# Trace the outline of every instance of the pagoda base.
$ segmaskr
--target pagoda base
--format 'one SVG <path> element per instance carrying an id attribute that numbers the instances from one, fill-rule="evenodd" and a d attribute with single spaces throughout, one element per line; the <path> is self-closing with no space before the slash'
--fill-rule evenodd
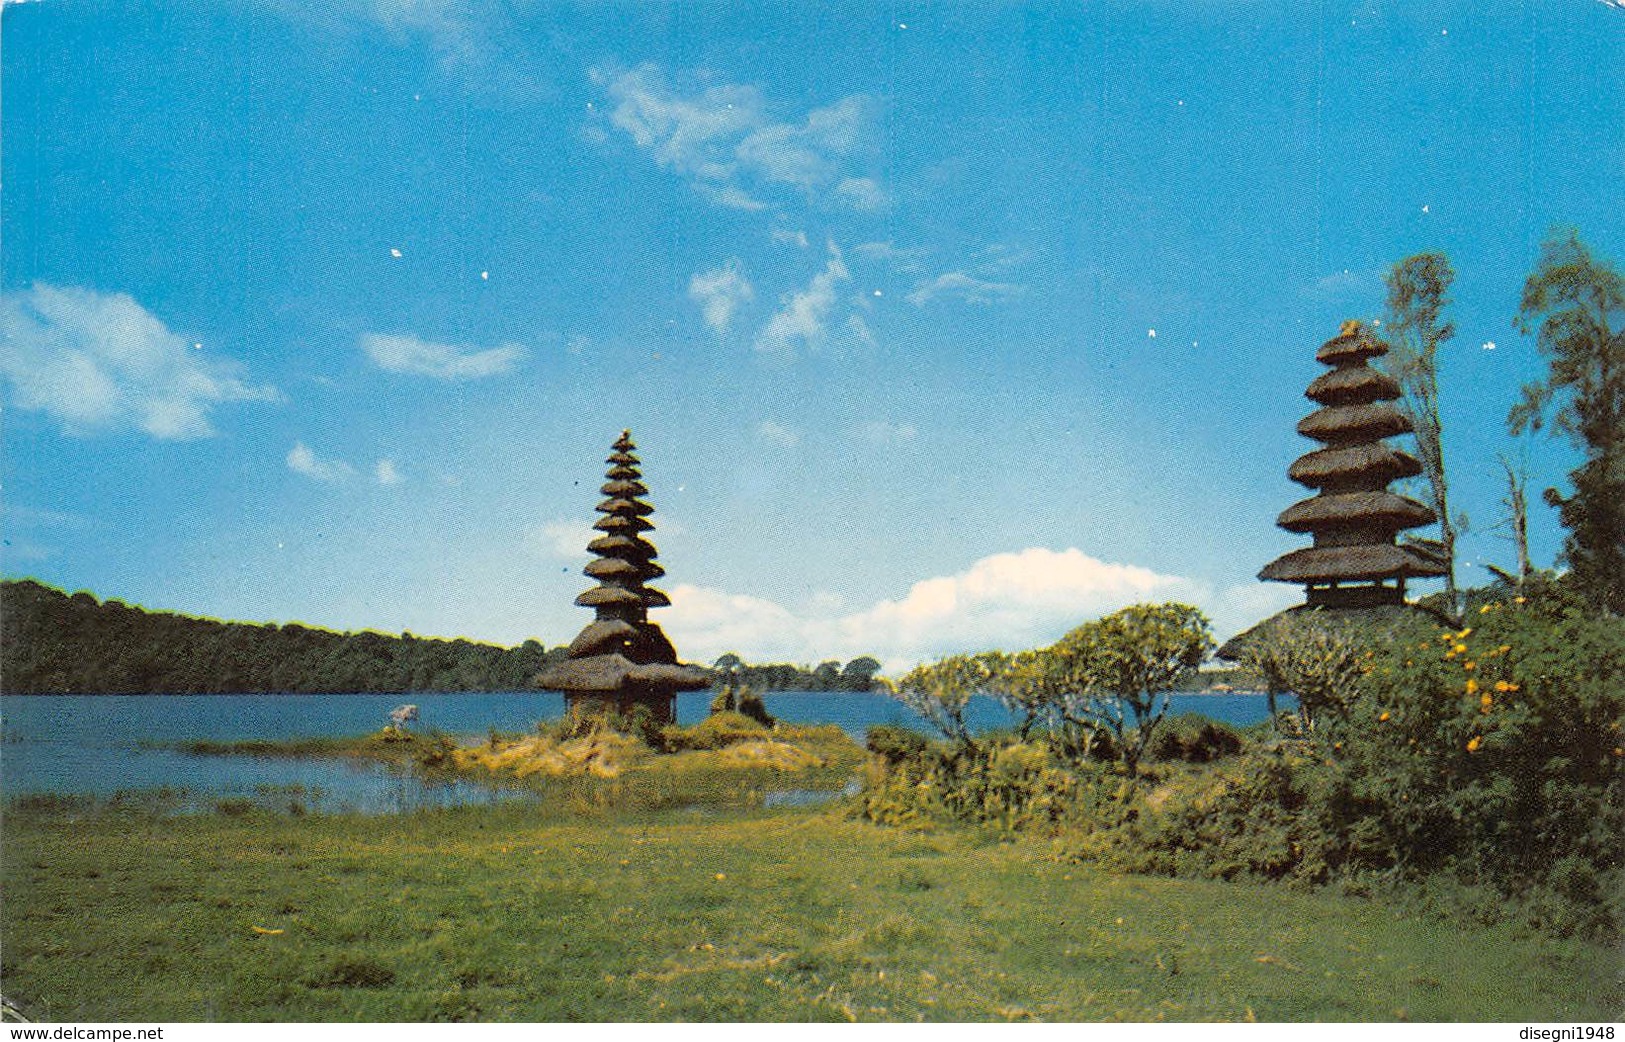
<path id="1" fill-rule="evenodd" d="M 566 713 L 575 716 L 607 716 L 611 713 L 629 719 L 637 707 L 643 707 L 650 715 L 654 723 L 662 726 L 676 723 L 676 693 L 669 692 L 569 692 L 565 693 Z"/>
<path id="2" fill-rule="evenodd" d="M 1394 585 L 1378 584 L 1306 586 L 1306 606 L 1349 609 L 1359 609 L 1401 604 L 1406 600 L 1403 580 Z"/>

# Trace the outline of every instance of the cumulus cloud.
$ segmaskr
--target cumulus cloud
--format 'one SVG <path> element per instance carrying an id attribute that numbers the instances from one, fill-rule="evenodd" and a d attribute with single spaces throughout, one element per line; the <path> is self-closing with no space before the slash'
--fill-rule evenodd
<path id="1" fill-rule="evenodd" d="M 781 302 L 781 308 L 769 320 L 759 333 L 755 345 L 758 350 L 792 352 L 798 343 L 804 346 L 816 346 L 825 338 L 827 319 L 836 300 L 838 286 L 850 280 L 850 274 L 838 250 L 831 243 L 829 259 L 823 271 L 816 274 L 805 288 L 785 295 Z"/>
<path id="2" fill-rule="evenodd" d="M 404 479 L 392 461 L 387 459 L 379 459 L 375 466 L 374 475 L 378 485 L 391 486 L 402 483 Z"/>
<path id="3" fill-rule="evenodd" d="M 958 574 L 917 581 L 904 596 L 840 614 L 841 601 L 827 594 L 815 598 L 809 610 L 795 611 L 767 598 L 684 584 L 669 591 L 674 605 L 662 615 L 661 624 L 690 659 L 707 662 L 726 651 L 735 651 L 750 661 L 812 662 L 873 653 L 893 675 L 943 655 L 995 649 L 1015 650 L 1048 645 L 1079 624 L 1135 603 L 1174 601 L 1194 604 L 1208 614 L 1219 642 L 1302 599 L 1296 587 L 1250 582 L 1217 590 L 1209 584 L 1130 564 L 1103 562 L 1076 549 L 1032 548 L 985 557 Z"/>
<path id="4" fill-rule="evenodd" d="M 987 305 L 1009 301 L 1025 293 L 1025 287 L 1018 284 L 983 280 L 962 271 L 951 271 L 921 282 L 905 298 L 918 307 L 937 297 L 954 298 L 970 303 Z"/>
<path id="5" fill-rule="evenodd" d="M 511 344 L 483 350 L 429 342 L 415 337 L 371 334 L 365 334 L 359 339 L 360 347 L 377 366 L 388 371 L 421 375 L 449 381 L 467 381 L 510 372 L 526 353 L 523 347 Z"/>
<path id="6" fill-rule="evenodd" d="M 1048 644 L 1079 623 L 1136 602 L 1179 598 L 1194 589 L 1189 581 L 1133 565 L 1102 562 L 1074 548 L 1063 551 L 1033 548 L 986 557 L 959 574 L 922 580 L 897 600 L 884 600 L 865 609 L 832 617 L 799 614 L 764 598 L 687 585 L 671 590 L 673 605 L 661 623 L 690 657 L 705 660 L 732 649 L 755 661 L 807 661 L 874 653 L 893 672 L 947 653 L 1003 648 L 1014 649 Z"/>
<path id="7" fill-rule="evenodd" d="M 320 458 L 307 446 L 302 442 L 297 442 L 286 456 L 286 464 L 294 472 L 324 483 L 338 483 L 346 480 L 355 475 L 355 468 L 340 459 L 326 460 Z"/>
<path id="8" fill-rule="evenodd" d="M 8 346 L 0 355 L 0 371 L 12 388 L 12 401 L 18 408 L 46 412 L 75 435 L 134 428 L 160 440 L 189 440 L 215 435 L 210 410 L 229 402 L 278 402 L 283 396 L 274 387 L 249 385 L 240 378 L 238 365 L 176 334 L 128 295 L 38 283 L 30 289 L 0 296 L 0 327 Z"/>
<path id="9" fill-rule="evenodd" d="M 692 77 L 682 86 L 673 86 L 658 66 L 647 64 L 619 73 L 593 69 L 592 75 L 614 103 L 608 119 L 662 166 L 683 177 L 697 190 L 720 204 L 743 209 L 764 209 L 760 196 L 788 188 L 836 206 L 870 211 L 885 206 L 885 195 L 876 180 L 849 170 L 870 132 L 870 102 L 857 95 L 809 111 L 803 119 L 776 119 L 759 88 Z"/>
<path id="10" fill-rule="evenodd" d="M 737 310 L 754 297 L 754 290 L 737 261 L 731 261 L 719 268 L 694 275 L 689 283 L 689 297 L 700 304 L 706 324 L 719 333 L 727 331 Z"/>

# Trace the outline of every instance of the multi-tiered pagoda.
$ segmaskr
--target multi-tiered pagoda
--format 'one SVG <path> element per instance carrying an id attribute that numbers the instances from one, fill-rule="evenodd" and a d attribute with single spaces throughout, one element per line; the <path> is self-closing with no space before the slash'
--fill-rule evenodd
<path id="1" fill-rule="evenodd" d="M 1338 336 L 1319 348 L 1316 359 L 1333 368 L 1310 383 L 1305 395 L 1322 407 L 1298 423 L 1298 432 L 1326 446 L 1297 459 L 1288 470 L 1289 478 L 1319 492 L 1281 512 L 1276 524 L 1291 532 L 1313 534 L 1313 546 L 1288 553 L 1265 566 L 1259 579 L 1305 584 L 1308 605 L 1354 608 L 1403 603 L 1407 578 L 1443 576 L 1443 563 L 1419 547 L 1396 544 L 1397 533 L 1435 522 L 1435 513 L 1420 502 L 1388 491 L 1389 482 L 1421 473 L 1416 457 L 1388 445 L 1384 439 L 1413 431 L 1410 420 L 1391 403 L 1402 395 L 1396 380 L 1366 364 L 1388 348 L 1356 322 L 1347 322 Z"/>
<path id="2" fill-rule="evenodd" d="M 576 605 L 595 608 L 596 618 L 573 640 L 565 661 L 543 672 L 536 680 L 539 687 L 564 692 L 568 710 L 629 714 L 635 706 L 645 706 L 658 723 L 674 722 L 676 691 L 706 688 L 710 683 L 703 671 L 678 663 L 674 647 L 658 626 L 647 619 L 647 609 L 671 604 L 665 593 L 644 584 L 665 572 L 654 560 L 658 551 L 642 535 L 655 526 L 647 519 L 654 509 L 640 498 L 649 493 L 642 481 L 629 430 L 615 442 L 602 492 L 607 498 L 595 508 L 603 515 L 592 527 L 604 534 L 590 542 L 587 549 L 598 558 L 587 565 L 583 573 L 600 584 L 577 597 Z"/>

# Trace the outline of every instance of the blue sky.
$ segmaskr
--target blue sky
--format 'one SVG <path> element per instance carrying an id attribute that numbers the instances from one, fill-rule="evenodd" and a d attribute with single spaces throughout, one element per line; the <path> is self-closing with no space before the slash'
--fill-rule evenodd
<path id="1" fill-rule="evenodd" d="M 1625 9 L 1597 0 L 1497 5 L 1354 3 L 676 5 L 364 0 L 312 6 L 281 0 L 127 4 L 36 0 L 3 6 L 3 571 L 149 606 L 227 617 L 555 644 L 570 640 L 589 613 L 572 607 L 606 449 L 624 426 L 640 442 L 673 606 L 657 615 L 687 657 L 813 660 L 875 652 L 893 666 L 952 651 L 1046 643 L 1078 622 L 1139 599 L 1189 599 L 1231 633 L 1301 595 L 1253 578 L 1264 562 L 1303 543 L 1272 522 L 1302 491 L 1286 479 L 1316 348 L 1348 317 L 1381 317 L 1384 268 L 1410 253 L 1443 249 L 1456 265 L 1455 338 L 1441 363 L 1446 450 L 1457 506 L 1469 514 L 1462 581 L 1513 555 L 1497 534 L 1503 451 L 1527 457 L 1535 489 L 1561 480 L 1576 458 L 1560 441 L 1507 439 L 1505 410 L 1543 365 L 1510 321 L 1547 229 L 1572 224 L 1599 254 L 1625 261 Z M 1537 506 L 1532 549 L 1549 566 L 1562 538 L 1551 511 Z"/>

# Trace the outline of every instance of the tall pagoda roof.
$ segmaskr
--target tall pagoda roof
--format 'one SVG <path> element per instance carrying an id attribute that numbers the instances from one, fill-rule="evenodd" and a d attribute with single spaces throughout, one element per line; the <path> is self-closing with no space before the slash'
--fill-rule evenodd
<path id="1" fill-rule="evenodd" d="M 609 497 L 594 508 L 602 515 L 592 527 L 607 533 L 587 544 L 595 558 L 583 572 L 599 584 L 577 596 L 576 605 L 595 609 L 595 619 L 585 627 L 569 647 L 566 659 L 543 672 L 536 681 L 540 687 L 566 692 L 567 697 L 582 696 L 614 696 L 614 705 L 641 704 L 649 706 L 659 718 L 670 719 L 673 692 L 708 687 L 710 678 L 701 670 L 678 662 L 675 649 L 657 625 L 647 619 L 647 610 L 670 605 L 667 595 L 645 583 L 664 574 L 664 569 L 653 561 L 658 551 L 640 534 L 655 527 L 647 518 L 655 509 L 640 498 L 649 492 L 643 483 L 630 432 L 624 432 L 614 445 L 602 493 Z"/>
<path id="2" fill-rule="evenodd" d="M 1369 360 L 1385 354 L 1388 347 L 1357 322 L 1349 322 L 1317 351 L 1316 359 L 1331 368 L 1310 382 L 1305 395 L 1320 406 L 1296 425 L 1299 433 L 1325 445 L 1298 458 L 1288 469 L 1289 478 L 1319 492 L 1281 512 L 1276 524 L 1290 532 L 1312 534 L 1315 545 L 1290 552 L 1265 566 L 1259 579 L 1306 584 L 1312 603 L 1351 606 L 1402 602 L 1404 579 L 1443 575 L 1442 565 L 1433 556 L 1396 542 L 1398 532 L 1435 522 L 1435 513 L 1421 502 L 1389 491 L 1389 482 L 1421 473 L 1417 458 L 1387 444 L 1384 439 L 1412 432 L 1411 420 L 1391 403 L 1402 395 L 1394 378 L 1368 366 Z M 1338 591 L 1342 583 L 1374 584 Z"/>

